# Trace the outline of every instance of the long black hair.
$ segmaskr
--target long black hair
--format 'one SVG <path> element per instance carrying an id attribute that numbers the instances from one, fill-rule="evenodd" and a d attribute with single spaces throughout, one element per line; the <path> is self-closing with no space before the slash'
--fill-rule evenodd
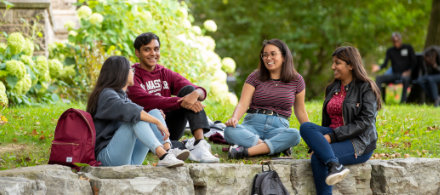
<path id="1" fill-rule="evenodd" d="M 270 79 L 270 73 L 269 71 L 264 64 L 263 58 L 261 57 L 264 52 L 264 48 L 268 45 L 273 45 L 279 48 L 280 51 L 283 57 L 284 61 L 282 64 L 281 74 L 280 77 L 281 81 L 287 83 L 293 80 L 297 79 L 297 74 L 298 74 L 294 67 L 293 58 L 290 50 L 287 45 L 282 41 L 278 39 L 270 39 L 272 40 L 267 40 L 263 41 L 263 44 L 260 53 L 259 57 L 260 59 L 258 70 L 259 74 L 258 75 L 258 79 L 261 81 L 266 81 Z"/>
<path id="2" fill-rule="evenodd" d="M 358 50 L 354 47 L 350 46 L 341 46 L 343 47 L 339 47 L 333 52 L 332 57 L 335 57 L 343 61 L 348 65 L 351 65 L 353 69 L 352 70 L 353 80 L 360 80 L 369 83 L 372 89 L 372 90 L 376 97 L 377 106 L 377 110 L 381 110 L 381 96 L 380 91 L 376 83 L 369 78 L 367 73 L 363 65 L 362 59 L 360 54 Z"/>
<path id="3" fill-rule="evenodd" d="M 95 115 L 97 107 L 99 96 L 104 88 L 111 88 L 115 90 L 120 90 L 126 86 L 129 72 L 130 70 L 130 63 L 125 57 L 121 56 L 112 56 L 106 59 L 101 69 L 98 79 L 94 88 L 89 97 L 87 105 L 87 111 L 93 116 Z"/>

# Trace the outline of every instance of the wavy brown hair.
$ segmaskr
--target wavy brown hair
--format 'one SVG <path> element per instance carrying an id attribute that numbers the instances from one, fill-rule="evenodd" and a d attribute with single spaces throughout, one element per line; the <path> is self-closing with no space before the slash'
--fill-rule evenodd
<path id="1" fill-rule="evenodd" d="M 272 40 L 267 40 L 263 41 L 263 44 L 260 53 L 259 58 L 260 58 L 258 70 L 258 78 L 259 80 L 264 82 L 265 81 L 270 80 L 270 73 L 269 71 L 264 64 L 264 62 L 261 56 L 264 52 L 264 48 L 268 45 L 273 45 L 279 48 L 280 51 L 284 59 L 284 61 L 282 65 L 281 73 L 280 77 L 281 81 L 287 83 L 293 80 L 296 80 L 298 74 L 294 67 L 293 58 L 290 50 L 287 45 L 282 41 L 278 39 L 270 39 Z"/>
<path id="2" fill-rule="evenodd" d="M 369 78 L 367 73 L 364 67 L 361 56 L 359 52 L 355 47 L 349 46 L 341 46 L 343 47 L 339 47 L 333 52 L 332 56 L 337 58 L 347 63 L 347 65 L 351 65 L 353 69 L 352 70 L 353 80 L 360 80 L 369 83 L 376 97 L 377 106 L 377 110 L 381 110 L 381 104 L 382 104 L 380 91 L 376 83 Z"/>

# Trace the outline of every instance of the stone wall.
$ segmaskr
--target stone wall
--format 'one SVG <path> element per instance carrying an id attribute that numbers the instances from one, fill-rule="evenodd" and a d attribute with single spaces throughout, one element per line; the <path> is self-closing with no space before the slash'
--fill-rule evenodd
<path id="1" fill-rule="evenodd" d="M 146 166 L 92 167 L 87 167 L 77 173 L 72 172 L 70 168 L 58 165 L 45 165 L 0 171 L 0 194 L 183 194 L 249 194 L 254 175 L 262 170 L 260 165 L 225 164 L 200 164 L 192 163 L 182 167 L 167 169 L 169 168 Z M 406 159 L 380 160 L 372 160 L 363 164 L 347 166 L 351 171 L 349 176 L 333 187 L 333 194 L 375 194 L 379 195 L 396 194 L 440 194 L 440 159 L 414 158 Z M 274 169 L 278 172 L 284 185 L 291 194 L 315 194 L 313 179 L 309 160 L 272 160 Z"/>
<path id="2" fill-rule="evenodd" d="M 11 8 L 5 9 L 4 5 L 0 3 L 0 15 L 2 16 L 0 19 L 0 32 L 4 31 L 8 33 L 15 32 L 21 32 L 29 37 L 34 37 L 38 45 L 38 49 L 36 48 L 34 55 L 48 55 L 47 49 L 48 43 L 51 43 L 54 39 L 53 23 L 51 13 L 50 4 L 50 0 L 7 0 L 15 5 Z M 0 40 L 1 42 L 5 42 L 5 40 Z M 41 33 L 40 35 L 37 33 Z"/>

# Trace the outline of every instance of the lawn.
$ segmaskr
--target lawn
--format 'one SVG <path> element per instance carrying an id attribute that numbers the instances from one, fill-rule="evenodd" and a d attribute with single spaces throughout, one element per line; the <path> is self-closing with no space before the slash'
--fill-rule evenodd
<path id="1" fill-rule="evenodd" d="M 6 117 L 7 122 L 0 125 L 0 169 L 7 169 L 24 166 L 33 166 L 47 163 L 49 155 L 51 142 L 53 138 L 53 134 L 58 118 L 64 110 L 72 107 L 75 108 L 84 109 L 85 105 L 81 103 L 60 103 L 52 105 L 47 105 L 32 107 L 23 107 L 7 108 L 1 111 L 2 116 Z M 377 127 L 379 136 L 378 147 L 375 152 L 374 158 L 387 159 L 393 158 L 416 157 L 440 158 L 440 108 L 435 108 L 431 106 L 421 105 L 385 105 L 378 115 L 377 120 Z M 225 122 L 232 113 L 234 107 L 212 106 L 207 106 L 206 111 L 212 120 L 218 120 Z M 212 151 L 219 156 L 222 162 L 235 163 L 258 163 L 260 160 L 272 158 L 267 156 L 252 158 L 241 160 L 227 160 L 227 153 L 222 152 L 222 148 L 228 145 L 222 145 L 212 144 Z M 307 103 L 306 107 L 311 121 L 319 124 L 321 119 L 321 112 L 322 102 L 313 101 Z M 297 159 L 303 159 L 308 158 L 307 147 L 303 141 L 299 145 L 293 148 L 292 158 Z M 154 164 L 158 160 L 150 152 L 144 163 L 147 164 Z M 294 128 L 299 128 L 299 123 L 293 116 L 290 121 L 290 126 Z M 190 137 L 187 134 L 184 138 Z"/>

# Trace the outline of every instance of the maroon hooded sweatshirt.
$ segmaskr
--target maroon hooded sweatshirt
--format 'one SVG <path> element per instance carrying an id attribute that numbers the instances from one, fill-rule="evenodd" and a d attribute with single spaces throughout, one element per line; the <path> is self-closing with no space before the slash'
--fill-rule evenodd
<path id="1" fill-rule="evenodd" d="M 143 107 L 146 112 L 153 109 L 161 109 L 166 112 L 172 111 L 180 108 L 180 102 L 176 102 L 182 97 L 176 97 L 180 89 L 187 85 L 191 85 L 204 91 L 206 98 L 206 91 L 204 88 L 197 86 L 193 84 L 188 80 L 179 74 L 158 64 L 157 64 L 152 72 L 149 72 L 141 68 L 139 63 L 137 63 L 132 66 L 135 70 L 134 79 L 134 85 L 129 87 L 128 88 L 127 92 L 130 99 L 137 104 Z"/>

